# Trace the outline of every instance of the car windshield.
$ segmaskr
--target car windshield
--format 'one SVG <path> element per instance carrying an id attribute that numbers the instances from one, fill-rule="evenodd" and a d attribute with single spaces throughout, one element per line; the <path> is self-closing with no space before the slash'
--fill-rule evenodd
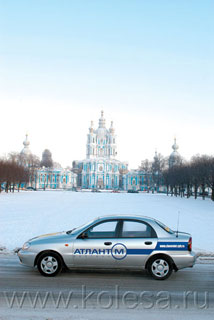
<path id="1" fill-rule="evenodd" d="M 88 227 L 86 226 L 88 226 L 94 221 L 96 220 L 91 220 L 91 221 L 84 224 L 76 228 L 74 228 L 70 230 L 69 230 L 65 233 L 70 234 L 74 234 L 80 232 L 78 231 L 82 231 L 80 230 Z"/>
<path id="2" fill-rule="evenodd" d="M 163 229 L 170 234 L 174 234 L 174 231 L 172 230 L 168 227 L 159 221 L 155 220 L 156 223 Z"/>

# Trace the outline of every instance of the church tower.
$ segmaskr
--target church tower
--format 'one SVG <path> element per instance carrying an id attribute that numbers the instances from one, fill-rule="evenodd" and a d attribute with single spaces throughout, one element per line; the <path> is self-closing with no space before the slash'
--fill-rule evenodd
<path id="1" fill-rule="evenodd" d="M 105 158 L 108 156 L 107 151 L 108 129 L 107 131 L 106 126 L 106 121 L 104 117 L 104 113 L 105 112 L 101 111 L 101 116 L 99 120 L 99 125 L 97 130 L 96 130 L 97 148 L 97 157 L 100 157 Z"/>
<path id="2" fill-rule="evenodd" d="M 127 171 L 129 165 L 125 162 L 121 162 L 116 159 L 117 155 L 117 144 L 114 125 L 111 121 L 110 127 L 106 127 L 106 121 L 104 117 L 104 113 L 102 110 L 98 123 L 98 127 L 95 129 L 93 121 L 92 121 L 87 135 L 86 150 L 86 158 L 82 161 L 75 161 L 73 164 L 73 169 L 75 169 L 78 175 L 78 185 L 85 189 L 92 189 L 93 192 L 99 189 L 117 190 L 125 185 L 125 177 L 124 175 Z"/>
<path id="3" fill-rule="evenodd" d="M 109 130 L 109 136 L 108 151 L 109 157 L 110 159 L 114 159 L 117 155 L 117 148 L 116 139 L 115 130 L 113 126 L 113 121 L 111 121 L 111 126 Z"/>
<path id="4" fill-rule="evenodd" d="M 176 138 L 174 138 L 174 144 L 172 146 L 173 151 L 170 156 L 169 159 L 169 168 L 173 168 L 171 167 L 181 164 L 182 160 L 182 159 L 178 151 L 179 147 L 177 144 Z"/>
<path id="5" fill-rule="evenodd" d="M 94 124 L 92 120 L 89 129 L 89 134 L 87 136 L 86 154 L 86 156 L 87 159 L 92 159 L 96 157 L 97 153 L 96 148 L 96 134 L 94 128 Z"/>
<path id="6" fill-rule="evenodd" d="M 111 122 L 111 126 L 110 126 L 109 130 L 107 130 L 106 125 L 106 121 L 104 117 L 104 113 L 105 112 L 101 111 L 101 116 L 99 119 L 99 125 L 97 129 L 95 131 L 93 121 L 91 121 L 91 125 L 89 129 L 89 132 L 87 136 L 86 155 L 87 160 L 88 159 L 101 158 L 111 159 L 115 159 L 117 154 L 117 150 L 116 139 L 115 130 L 113 126 L 113 122 Z"/>
<path id="7" fill-rule="evenodd" d="M 26 134 L 26 137 L 23 143 L 24 147 L 21 152 L 20 154 L 23 156 L 27 156 L 31 155 L 31 152 L 29 148 L 30 142 L 28 139 L 28 134 Z"/>

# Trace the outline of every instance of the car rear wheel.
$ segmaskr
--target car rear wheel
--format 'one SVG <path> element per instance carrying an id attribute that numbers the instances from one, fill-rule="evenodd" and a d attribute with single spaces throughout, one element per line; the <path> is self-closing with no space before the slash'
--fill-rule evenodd
<path id="1" fill-rule="evenodd" d="M 39 272 L 44 276 L 51 277 L 55 276 L 60 272 L 61 272 L 63 264 L 62 265 L 62 261 L 59 255 L 53 252 L 47 252 L 45 253 L 44 253 L 39 257 L 37 265 Z"/>
<path id="2" fill-rule="evenodd" d="M 152 257 L 148 264 L 147 268 L 150 274 L 154 279 L 159 280 L 164 280 L 168 278 L 171 274 L 173 270 L 172 262 L 166 257 L 154 257 L 153 259 Z"/>

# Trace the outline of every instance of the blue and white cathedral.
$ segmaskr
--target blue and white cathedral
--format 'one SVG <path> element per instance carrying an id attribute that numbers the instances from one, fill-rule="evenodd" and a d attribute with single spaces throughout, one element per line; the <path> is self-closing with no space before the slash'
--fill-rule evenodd
<path id="1" fill-rule="evenodd" d="M 106 128 L 106 121 L 104 117 L 104 113 L 105 112 L 101 111 L 101 116 L 99 120 L 99 124 L 97 129 L 95 129 L 93 121 L 91 123 L 87 137 L 86 150 L 86 159 L 79 161 L 73 161 L 73 169 L 78 175 L 78 180 L 77 185 L 83 189 L 99 189 L 114 190 L 123 189 L 125 185 L 125 175 L 128 171 L 128 162 L 122 162 L 116 159 L 117 155 L 117 137 L 115 134 L 115 129 L 112 121 L 109 129 Z"/>

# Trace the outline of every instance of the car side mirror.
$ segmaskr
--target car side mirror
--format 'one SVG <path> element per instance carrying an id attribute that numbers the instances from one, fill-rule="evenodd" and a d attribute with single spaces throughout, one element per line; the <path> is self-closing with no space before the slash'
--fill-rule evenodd
<path id="1" fill-rule="evenodd" d="M 83 232 L 80 237 L 82 239 L 87 239 L 88 237 L 88 236 L 87 232 Z"/>

